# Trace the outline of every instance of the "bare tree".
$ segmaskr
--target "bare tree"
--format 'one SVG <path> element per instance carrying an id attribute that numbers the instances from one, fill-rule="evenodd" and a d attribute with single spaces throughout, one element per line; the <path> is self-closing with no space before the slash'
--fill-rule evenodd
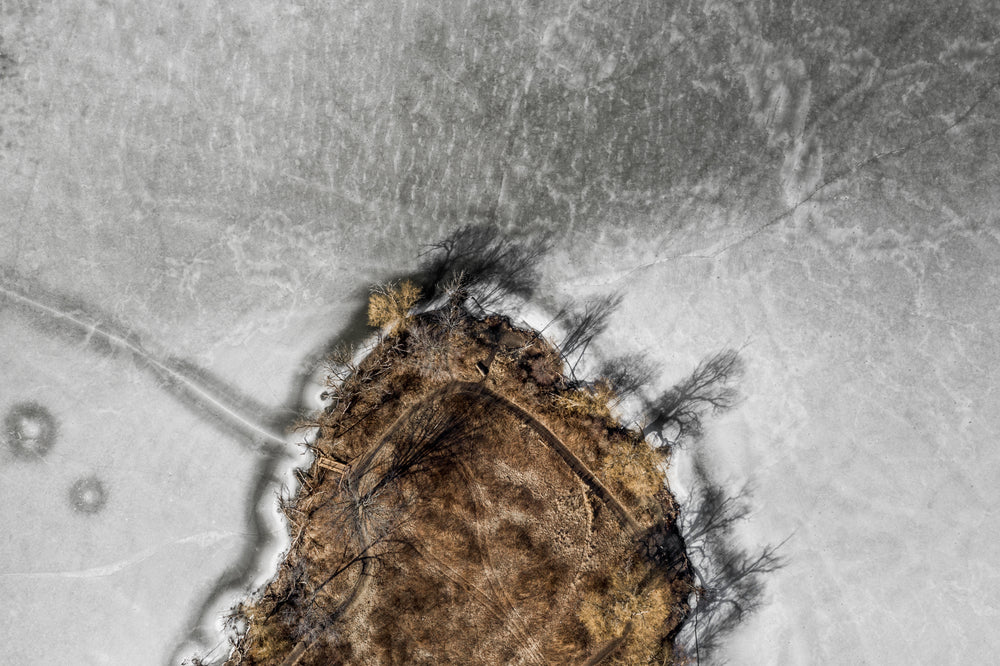
<path id="1" fill-rule="evenodd" d="M 661 395 L 647 406 L 649 421 L 644 430 L 645 434 L 657 433 L 672 425 L 676 428 L 676 436 L 671 439 L 675 442 L 697 439 L 703 434 L 703 418 L 709 414 L 714 414 L 730 409 L 738 402 L 739 393 L 734 384 L 743 376 L 744 364 L 737 350 L 729 349 L 717 353 L 700 363 L 691 375 Z"/>
<path id="2" fill-rule="evenodd" d="M 326 373 L 326 383 L 328 388 L 332 388 L 344 382 L 358 371 L 358 367 L 355 361 L 357 350 L 353 345 L 342 344 L 334 348 L 323 361 L 323 367 Z"/>
<path id="3" fill-rule="evenodd" d="M 462 443 L 474 434 L 474 423 L 478 423 L 479 418 L 470 418 L 472 412 L 483 408 L 477 403 L 469 404 L 462 398 L 445 398 L 434 399 L 423 405 L 407 419 L 404 432 L 401 436 L 389 438 L 383 445 L 372 449 L 359 463 L 350 484 L 358 491 L 373 497 L 383 488 L 413 474 L 427 472 L 454 459 L 459 454 Z M 384 446 L 391 452 L 386 456 Z"/>

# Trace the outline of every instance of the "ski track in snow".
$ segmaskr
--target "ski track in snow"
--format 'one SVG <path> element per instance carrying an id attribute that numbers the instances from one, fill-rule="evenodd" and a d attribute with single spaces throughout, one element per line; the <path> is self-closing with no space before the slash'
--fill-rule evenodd
<path id="1" fill-rule="evenodd" d="M 174 547 L 192 544 L 200 548 L 206 548 L 231 539 L 244 539 L 246 535 L 236 532 L 203 532 L 159 544 L 142 550 L 122 560 L 104 565 L 85 569 L 42 572 L 0 572 L 0 578 L 33 579 L 90 579 L 111 576 L 151 559 Z"/>

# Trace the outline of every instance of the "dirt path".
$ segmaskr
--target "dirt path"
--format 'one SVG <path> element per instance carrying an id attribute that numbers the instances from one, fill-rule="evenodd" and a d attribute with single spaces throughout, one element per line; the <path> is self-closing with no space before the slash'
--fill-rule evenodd
<path id="1" fill-rule="evenodd" d="M 418 409 L 429 402 L 454 393 L 462 393 L 484 399 L 505 409 L 533 429 L 546 444 L 559 455 L 574 472 L 601 500 L 618 518 L 622 525 L 628 529 L 633 536 L 639 536 L 642 528 L 627 509 L 578 456 L 573 453 L 555 433 L 524 408 L 507 398 L 496 393 L 481 383 L 457 380 L 448 383 L 432 392 L 423 399 L 412 405 L 396 418 L 380 439 L 379 443 L 366 454 L 366 459 L 359 462 L 355 469 L 364 470 L 384 444 L 400 430 Z M 332 465 L 326 463 L 325 458 L 320 461 L 320 466 L 329 469 Z"/>
<path id="2" fill-rule="evenodd" d="M 615 496 L 596 476 L 583 461 L 578 458 L 551 430 L 521 406 L 489 389 L 481 383 L 456 381 L 449 385 L 461 392 L 482 397 L 503 407 L 516 416 L 535 431 L 549 447 L 553 449 L 576 474 L 602 501 L 619 519 L 622 524 L 636 537 L 643 530 L 625 506 Z"/>

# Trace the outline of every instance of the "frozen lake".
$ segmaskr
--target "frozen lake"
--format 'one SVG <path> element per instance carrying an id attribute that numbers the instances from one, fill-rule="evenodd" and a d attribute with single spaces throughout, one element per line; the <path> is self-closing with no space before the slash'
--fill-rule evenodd
<path id="1" fill-rule="evenodd" d="M 133 3 L 115 0 L 72 5 L 0 2 L 0 363 L 4 442 L 1 448 L 0 635 L 10 664 L 168 664 L 197 652 L 224 658 L 226 642 L 212 632 L 234 594 L 257 581 L 282 545 L 272 501 L 303 451 L 289 428 L 297 413 L 316 408 L 315 361 L 334 341 L 364 339 L 358 316 L 371 283 L 415 271 L 422 246 L 469 222 L 493 222 L 518 243 L 553 237 L 534 308 L 552 312 L 568 300 L 619 293 L 623 301 L 594 350 L 599 356 L 641 351 L 660 364 L 663 389 L 719 348 L 740 347 L 747 367 L 740 406 L 709 423 L 705 440 L 679 454 L 671 473 L 681 493 L 695 489 L 695 462 L 733 493 L 748 484 L 750 513 L 732 535 L 747 550 L 781 542 L 785 566 L 767 577 L 763 602 L 708 660 L 745 664 L 987 664 L 999 650 L 998 614 L 1000 406 L 992 374 L 1000 354 L 1000 222 L 1000 6 L 989 2 L 860 2 L 556 3 L 370 2 Z"/>

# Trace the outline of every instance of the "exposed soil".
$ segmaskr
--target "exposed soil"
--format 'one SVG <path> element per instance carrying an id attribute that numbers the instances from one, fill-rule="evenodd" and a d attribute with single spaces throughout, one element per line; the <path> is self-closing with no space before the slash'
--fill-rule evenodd
<path id="1" fill-rule="evenodd" d="M 382 341 L 358 367 L 334 369 L 341 377 L 330 384 L 335 403 L 320 416 L 315 464 L 301 476 L 301 491 L 285 506 L 293 542 L 274 580 L 236 613 L 245 628 L 229 664 L 343 664 L 674 663 L 672 638 L 687 615 L 692 582 L 680 537 L 675 528 L 676 508 L 657 463 L 662 462 L 637 433 L 621 427 L 593 391 L 569 385 L 558 353 L 535 332 L 517 329 L 501 316 L 478 320 L 451 307 L 414 318 Z"/>

